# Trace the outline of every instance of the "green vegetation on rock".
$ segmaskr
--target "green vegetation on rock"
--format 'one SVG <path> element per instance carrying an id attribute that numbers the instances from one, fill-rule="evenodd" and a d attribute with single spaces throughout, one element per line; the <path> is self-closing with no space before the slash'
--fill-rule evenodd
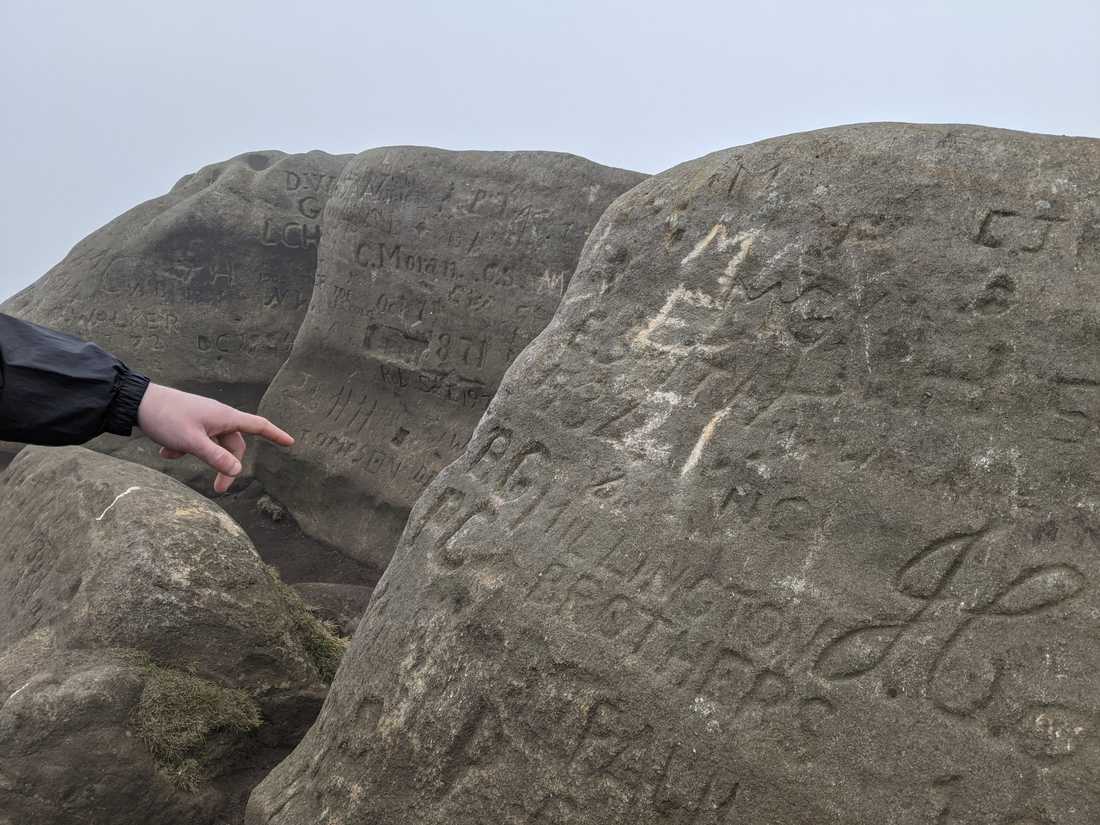
<path id="1" fill-rule="evenodd" d="M 332 681 L 342 657 L 348 646 L 348 640 L 337 635 L 323 622 L 313 615 L 295 590 L 282 581 L 277 570 L 273 567 L 267 566 L 267 570 L 277 589 L 286 601 L 295 636 L 298 638 L 319 675 L 326 684 Z"/>
<path id="2" fill-rule="evenodd" d="M 262 719 L 258 706 L 246 691 L 228 688 L 187 673 L 146 663 L 147 680 L 140 701 L 134 710 L 132 719 L 139 736 L 150 750 L 163 770 L 181 787 L 193 788 L 206 776 L 212 752 L 210 737 L 219 732 L 248 733 L 261 727 Z"/>

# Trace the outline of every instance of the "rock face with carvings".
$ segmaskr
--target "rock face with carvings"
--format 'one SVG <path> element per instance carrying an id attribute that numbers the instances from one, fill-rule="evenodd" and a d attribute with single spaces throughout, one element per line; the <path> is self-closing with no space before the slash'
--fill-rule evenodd
<path id="1" fill-rule="evenodd" d="M 1078 825 L 1100 821 L 1100 326 L 1100 142 L 967 127 L 875 124 L 800 134 L 715 153 L 645 181 L 616 202 L 600 220 L 554 320 L 512 366 L 462 456 L 433 481 L 417 504 L 317 722 L 301 745 L 253 792 L 248 825 L 311 825 L 319 821 L 409 823 L 644 823 Z"/>
<path id="2" fill-rule="evenodd" d="M 400 147 L 369 150 L 354 158 L 340 178 L 327 208 L 314 297 L 289 359 L 265 395 L 260 411 L 299 437 L 292 451 L 259 448 L 256 472 L 269 491 L 289 509 L 305 531 L 379 570 L 389 560 L 413 503 L 429 480 L 461 451 L 510 363 L 552 317 L 592 226 L 613 199 L 644 178 L 640 174 L 602 166 L 572 155 L 542 152 L 452 152 L 428 148 Z"/>
<path id="3" fill-rule="evenodd" d="M 244 532 L 224 512 L 184 486 L 152 470 L 77 447 L 24 449 L 0 478 L 0 821 L 4 825 L 77 825 L 81 823 L 196 825 L 239 822 L 248 790 L 294 745 L 316 714 L 343 647 L 260 560 Z"/>
<path id="4" fill-rule="evenodd" d="M 65 259 L 36 282 L 0 305 L 4 312 L 93 340 L 157 382 L 200 393 L 254 411 L 265 389 L 289 353 L 311 295 L 325 203 L 348 157 L 316 152 L 294 155 L 264 150 L 207 166 L 179 181 L 168 194 L 135 207 L 80 242 Z M 181 475 L 198 471 L 198 461 L 164 462 L 146 440 L 104 436 L 94 446 Z"/>

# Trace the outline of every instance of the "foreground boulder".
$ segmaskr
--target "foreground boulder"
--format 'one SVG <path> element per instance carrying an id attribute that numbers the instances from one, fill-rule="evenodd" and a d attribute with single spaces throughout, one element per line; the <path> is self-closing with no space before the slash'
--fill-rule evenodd
<path id="1" fill-rule="evenodd" d="M 218 508 L 176 482 L 148 469 L 79 448 L 27 447 L 0 477 L 0 824 L 25 825 L 188 823 L 238 822 L 248 789 L 296 742 L 315 715 L 343 647 L 261 562 L 242 530 Z"/>
<path id="2" fill-rule="evenodd" d="M 407 147 L 369 150 L 356 157 L 343 172 L 327 208 L 314 297 L 290 357 L 264 397 L 260 412 L 295 434 L 299 441 L 291 451 L 260 448 L 255 472 L 275 498 L 284 503 L 307 533 L 380 570 L 390 558 L 412 505 L 429 480 L 460 453 L 511 361 L 552 317 L 591 227 L 613 199 L 643 178 L 641 174 L 605 167 L 572 155 L 541 152 L 459 152 Z"/>
<path id="3" fill-rule="evenodd" d="M 643 183 L 619 199 L 599 222 L 555 319 L 513 365 L 462 457 L 436 478 L 419 500 L 314 728 L 250 798 L 248 825 L 547 823 L 1083 825 L 1100 821 L 1100 438 L 1100 142 L 966 127 L 867 125 L 790 136 L 708 155 Z"/>
<path id="4" fill-rule="evenodd" d="M 321 214 L 334 183 L 347 158 L 317 152 L 293 155 L 264 150 L 207 166 L 179 181 L 169 193 L 131 209 L 77 244 L 67 257 L 36 282 L 0 305 L 1 311 L 92 340 L 159 383 L 195 391 L 254 412 L 268 384 L 288 354 L 311 295 L 321 231 Z M 192 459 L 170 464 L 157 457 L 157 447 L 146 440 L 104 436 L 93 446 L 190 479 L 201 466 Z"/>

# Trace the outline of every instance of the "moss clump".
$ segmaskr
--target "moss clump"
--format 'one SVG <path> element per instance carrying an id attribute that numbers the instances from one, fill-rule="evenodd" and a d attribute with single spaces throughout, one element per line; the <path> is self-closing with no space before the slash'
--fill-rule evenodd
<path id="1" fill-rule="evenodd" d="M 273 567 L 267 565 L 267 572 L 286 603 L 293 626 L 294 635 L 298 638 L 319 676 L 326 684 L 332 681 L 343 655 L 347 649 L 349 641 L 331 631 L 328 626 L 312 614 L 297 592 L 281 580 L 278 571 Z"/>
<path id="2" fill-rule="evenodd" d="M 153 754 L 160 766 L 178 786 L 192 790 L 206 777 L 217 748 L 211 747 L 210 738 L 217 733 L 244 734 L 255 730 L 263 724 L 259 708 L 247 692 L 223 687 L 213 682 L 179 671 L 146 664 L 147 678 L 141 698 L 133 712 L 132 721 L 140 737 Z"/>
<path id="3" fill-rule="evenodd" d="M 320 632 L 310 631 L 301 635 L 304 648 L 310 657 L 323 681 L 328 685 L 332 681 L 342 658 L 348 647 L 349 641 L 330 632 L 326 626 L 308 613 L 310 619 L 320 628 Z"/>

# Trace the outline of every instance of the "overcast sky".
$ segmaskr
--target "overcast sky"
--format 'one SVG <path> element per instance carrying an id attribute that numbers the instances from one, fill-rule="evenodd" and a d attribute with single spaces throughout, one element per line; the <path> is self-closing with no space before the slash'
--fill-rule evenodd
<path id="1" fill-rule="evenodd" d="M 203 165 L 252 149 L 355 151 L 388 144 L 423 144 L 451 148 L 562 150 L 613 165 L 654 172 L 713 150 L 786 133 L 852 122 L 882 120 L 978 123 L 1040 132 L 1100 136 L 1100 2 L 1096 0 L 934 0 L 738 2 L 555 0 L 532 2 L 368 2 L 189 0 L 185 3 L 27 0 L 0 0 L 4 120 L 0 135 L 5 193 L 0 210 L 0 299 L 38 278 L 81 238 L 128 207 L 168 190 L 179 177 Z"/>

